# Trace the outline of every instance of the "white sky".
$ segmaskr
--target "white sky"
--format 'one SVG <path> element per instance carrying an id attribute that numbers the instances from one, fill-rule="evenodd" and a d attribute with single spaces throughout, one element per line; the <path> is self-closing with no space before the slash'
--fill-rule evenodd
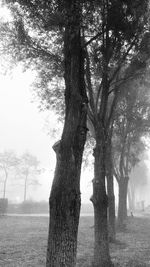
<path id="1" fill-rule="evenodd" d="M 35 103 L 31 103 L 32 95 L 30 91 L 30 84 L 32 83 L 33 77 L 32 73 L 28 72 L 23 74 L 19 68 L 14 72 L 13 78 L 9 78 L 8 76 L 0 76 L 0 130 L 0 151 L 8 150 L 10 149 L 15 150 L 17 154 L 21 154 L 27 151 L 37 156 L 40 161 L 42 166 L 47 170 L 44 175 L 48 176 L 43 180 L 43 185 L 45 182 L 48 186 L 44 188 L 50 188 L 50 174 L 49 176 L 50 169 L 54 168 L 55 162 L 55 156 L 51 148 L 52 144 L 49 136 L 43 131 L 45 116 L 46 118 L 47 114 L 43 114 L 39 112 L 37 108 Z M 39 199 L 46 198 L 49 193 L 49 190 L 47 191 L 43 190 L 41 195 L 40 195 Z M 17 197 L 14 193 L 13 194 L 9 194 L 9 196 Z M 21 196 L 17 196 L 20 198 L 21 200 Z"/>
<path id="2" fill-rule="evenodd" d="M 0 151 L 12 149 L 18 154 L 21 154 L 28 151 L 34 155 L 40 160 L 41 164 L 46 170 L 40 180 L 41 186 L 37 188 L 29 188 L 28 193 L 28 198 L 40 200 L 48 200 L 50 190 L 50 186 L 53 178 L 53 171 L 55 167 L 55 154 L 52 149 L 52 146 L 54 142 L 44 129 L 45 121 L 48 116 L 50 121 L 49 126 L 54 128 L 56 120 L 53 114 L 49 112 L 39 112 L 37 105 L 39 104 L 32 101 L 32 94 L 30 86 L 34 78 L 34 74 L 29 71 L 23 74 L 19 67 L 13 72 L 12 79 L 8 76 L 0 76 L 0 146 Z M 81 182 L 82 194 L 82 202 L 88 202 L 91 195 L 91 181 L 93 176 L 86 172 Z M 15 187 L 9 186 L 7 192 L 7 197 L 13 200 L 22 200 L 23 196 L 23 187 Z"/>
<path id="3" fill-rule="evenodd" d="M 14 73 L 14 78 L 12 79 L 8 77 L 2 76 L 0 78 L 1 87 L 0 88 L 0 119 L 1 123 L 0 140 L 0 146 L 1 150 L 8 149 L 15 149 L 18 153 L 29 149 L 35 153 L 37 148 L 41 146 L 41 155 L 44 150 L 39 142 L 42 136 L 45 137 L 41 130 L 42 124 L 41 125 L 42 120 L 42 116 L 38 113 L 35 104 L 31 104 L 31 97 L 29 89 L 29 86 L 32 80 L 30 73 L 22 74 L 19 70 Z M 40 139 L 37 137 L 40 133 Z M 32 141 L 34 136 L 34 142 Z M 46 140 L 48 141 L 48 136 Z"/>

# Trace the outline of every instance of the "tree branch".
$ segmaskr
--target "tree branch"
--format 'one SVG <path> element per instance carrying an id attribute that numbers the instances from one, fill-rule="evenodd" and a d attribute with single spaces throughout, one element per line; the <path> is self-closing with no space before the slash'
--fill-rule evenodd
<path id="1" fill-rule="evenodd" d="M 88 46 L 91 42 L 95 40 L 100 36 L 102 35 L 102 32 L 101 32 L 99 33 L 98 33 L 88 41 L 84 44 L 84 47 Z"/>
<path id="2" fill-rule="evenodd" d="M 116 179 L 119 184 L 120 178 L 119 180 L 119 175 L 117 170 L 114 166 L 113 168 L 113 172 Z M 113 165 L 114 165 L 114 164 L 113 163 Z"/>
<path id="3" fill-rule="evenodd" d="M 100 95 L 102 87 L 102 80 L 99 86 L 96 98 L 96 111 L 98 107 L 98 102 Z"/>
<path id="4" fill-rule="evenodd" d="M 118 61 L 118 66 L 115 71 L 111 78 L 109 80 L 109 84 L 111 84 L 111 83 L 114 79 L 120 70 L 124 61 L 126 60 L 126 58 L 128 55 L 130 51 L 133 47 L 135 43 L 136 39 L 136 36 L 134 40 L 129 47 L 126 52 L 121 59 L 119 63 Z"/>
<path id="5" fill-rule="evenodd" d="M 108 117 L 107 124 L 106 123 L 106 128 L 109 128 L 107 127 L 112 126 L 113 122 L 115 108 L 117 103 L 118 91 L 116 88 L 114 99 L 113 97 L 113 100 L 110 110 Z"/>
<path id="6" fill-rule="evenodd" d="M 95 103 L 94 101 L 93 90 L 91 80 L 90 64 L 90 61 L 87 49 L 86 50 L 86 73 L 87 87 L 89 95 L 89 104 L 91 109 L 93 113 L 94 114 L 96 115 Z"/>

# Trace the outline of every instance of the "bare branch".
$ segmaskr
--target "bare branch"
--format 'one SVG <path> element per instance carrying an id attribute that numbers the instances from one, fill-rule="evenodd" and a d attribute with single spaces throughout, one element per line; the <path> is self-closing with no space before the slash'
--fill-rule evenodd
<path id="1" fill-rule="evenodd" d="M 84 44 L 84 47 L 88 46 L 89 44 L 95 40 L 100 36 L 102 35 L 102 32 L 101 32 L 99 33 L 98 33 L 88 41 Z"/>
<path id="2" fill-rule="evenodd" d="M 128 55 L 130 51 L 133 47 L 135 44 L 137 38 L 135 37 L 134 41 L 133 41 L 129 47 L 126 52 L 123 56 L 118 64 L 118 66 L 115 71 L 111 78 L 110 77 L 109 84 L 111 84 L 111 83 L 114 79 L 120 70 L 122 66 L 122 65 L 126 59 L 126 58 Z"/>

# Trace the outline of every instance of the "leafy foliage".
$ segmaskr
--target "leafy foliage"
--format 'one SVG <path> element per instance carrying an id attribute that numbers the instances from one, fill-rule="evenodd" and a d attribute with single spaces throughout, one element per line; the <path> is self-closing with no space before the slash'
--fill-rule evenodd
<path id="1" fill-rule="evenodd" d="M 114 125 L 114 131 L 113 144 L 114 148 L 113 150 L 115 171 L 116 177 L 121 177 L 121 173 L 128 175 L 133 167 L 139 162 L 141 153 L 145 150 L 145 144 L 142 138 L 144 136 L 149 135 L 150 125 L 150 102 L 149 87 L 146 87 L 137 80 L 127 85 L 128 87 L 123 91 L 121 96 L 116 109 L 116 113 Z"/>
<path id="2" fill-rule="evenodd" d="M 125 91 L 127 87 L 133 85 L 133 79 L 136 88 L 136 79 L 142 78 L 146 68 L 150 53 L 149 45 L 148 18 L 148 1 L 143 1 L 137 0 L 133 2 L 126 0 L 119 1 L 115 0 L 107 3 L 100 1 L 82 1 L 83 6 L 82 25 L 83 45 L 86 51 L 86 73 L 87 87 L 89 98 L 89 119 L 92 124 L 103 116 L 103 124 L 108 127 L 113 116 L 114 109 L 118 95 Z M 40 100 L 40 109 L 54 109 L 61 119 L 64 113 L 64 84 L 63 80 L 64 70 L 63 47 L 64 27 L 66 22 L 65 15 L 64 1 L 39 1 L 7 0 L 6 3 L 12 14 L 12 20 L 1 24 L 1 31 L 3 38 L 1 51 L 15 62 L 23 61 L 25 68 L 29 66 L 37 70 L 37 76 L 33 86 L 36 94 Z M 129 112 L 132 119 L 132 125 L 136 124 L 135 132 L 142 126 L 141 121 L 143 121 L 142 115 L 137 103 L 134 109 L 138 108 L 138 115 Z M 134 95 L 131 100 L 127 92 L 126 102 L 132 102 L 137 93 L 134 89 Z M 106 77 L 107 72 L 107 79 L 108 87 L 104 86 L 104 81 Z M 103 109 L 103 102 L 105 98 L 105 113 Z M 123 100 L 121 105 L 123 106 Z M 145 134 L 147 129 L 145 128 Z"/>
<path id="3" fill-rule="evenodd" d="M 9 58 L 13 58 L 13 62 L 23 61 L 26 67 L 29 66 L 36 69 L 38 75 L 34 84 L 35 91 L 41 102 L 40 108 L 55 108 L 61 116 L 64 109 L 64 100 L 63 102 L 64 86 L 62 80 L 64 75 L 63 70 L 63 41 L 65 21 L 65 14 L 64 1 L 37 1 L 7 0 L 6 3 L 12 13 L 13 20 L 6 25 L 2 25 L 1 31 L 3 36 L 3 45 L 5 42 L 5 48 L 9 47 L 4 54 L 9 54 Z M 90 70 L 92 78 L 94 105 L 100 112 L 100 107 L 96 106 L 100 101 L 101 96 L 100 89 L 103 83 L 103 79 L 102 75 L 104 71 L 103 67 L 104 59 L 107 61 L 108 69 L 108 74 L 110 81 L 110 92 L 114 87 L 114 83 L 119 70 L 124 64 L 128 64 L 140 44 L 143 33 L 143 27 L 147 28 L 147 0 L 141 1 L 137 0 L 132 3 L 129 1 L 109 1 L 108 5 L 99 1 L 83 1 L 83 14 L 82 25 L 84 44 L 89 47 L 88 51 L 91 63 Z M 93 103 L 91 107 L 92 100 L 90 99 L 90 108 L 93 114 Z M 113 101 L 108 101 L 109 105 Z M 91 92 L 88 96 L 91 98 Z"/>

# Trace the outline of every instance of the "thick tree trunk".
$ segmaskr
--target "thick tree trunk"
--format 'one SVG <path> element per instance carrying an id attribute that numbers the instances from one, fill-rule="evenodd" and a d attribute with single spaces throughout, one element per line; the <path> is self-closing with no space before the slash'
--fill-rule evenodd
<path id="1" fill-rule="evenodd" d="M 76 263 L 77 236 L 78 230 L 79 219 L 80 211 L 80 178 L 82 155 L 85 141 L 86 137 L 86 128 L 79 127 L 76 133 L 76 147 L 69 146 L 67 149 L 63 147 L 63 138 L 58 145 L 59 149 L 57 151 L 57 164 L 53 183 L 51 191 L 50 200 L 50 212 L 49 235 L 48 239 L 47 260 L 47 267 L 74 267 Z"/>
<path id="2" fill-rule="evenodd" d="M 115 213 L 115 204 L 114 187 L 113 175 L 112 173 L 108 173 L 107 176 L 107 185 L 108 201 L 108 223 L 109 235 L 109 239 L 111 242 L 115 241 L 116 237 L 115 220 L 116 222 Z"/>
<path id="3" fill-rule="evenodd" d="M 67 155 L 63 159 L 60 154 L 57 157 L 57 165 L 53 184 L 51 192 L 50 201 L 50 216 L 49 233 L 47 257 L 47 267 L 71 267 L 75 266 L 76 258 L 77 236 L 79 218 L 80 210 L 80 201 L 79 178 L 77 175 L 78 170 L 75 165 L 73 153 L 69 158 Z"/>
<path id="4" fill-rule="evenodd" d="M 103 267 L 107 266 L 108 267 L 112 266 L 109 253 L 108 229 L 107 222 L 107 217 L 108 199 L 106 194 L 105 181 L 105 157 L 104 152 L 105 154 L 103 143 L 99 143 L 99 139 L 97 143 L 96 141 L 96 146 L 94 151 L 94 155 L 95 159 L 94 168 L 95 176 L 93 182 L 93 195 L 91 199 L 93 203 L 94 209 L 94 218 L 95 234 L 94 255 L 94 267 Z"/>
<path id="5" fill-rule="evenodd" d="M 107 185 L 108 203 L 108 222 L 109 236 L 109 240 L 111 241 L 115 241 L 116 234 L 115 225 L 116 221 L 115 214 L 115 203 L 114 186 L 113 169 L 112 157 L 111 140 L 109 140 L 109 141 L 107 144 L 107 159 L 106 164 L 107 172 Z"/>
<path id="6" fill-rule="evenodd" d="M 118 225 L 120 229 L 121 229 L 125 228 L 126 224 L 127 214 L 127 197 L 128 183 L 129 179 L 126 175 L 125 177 L 122 177 L 119 182 L 119 195 L 118 212 Z"/>
<path id="7" fill-rule="evenodd" d="M 62 137 L 60 141 L 54 147 L 57 157 L 57 161 L 53 184 L 51 191 L 49 205 L 50 203 L 50 212 L 49 231 L 47 253 L 47 258 L 46 267 L 74 267 L 76 263 L 77 238 L 80 210 L 80 179 L 82 156 L 86 139 L 86 134 L 87 130 L 86 125 L 87 101 L 84 78 L 84 61 L 83 52 L 81 47 L 80 24 L 80 1 L 66 1 L 65 12 L 66 12 L 67 22 L 65 30 L 64 48 L 65 60 L 65 80 L 66 88 L 65 93 L 66 111 L 65 122 Z"/>

